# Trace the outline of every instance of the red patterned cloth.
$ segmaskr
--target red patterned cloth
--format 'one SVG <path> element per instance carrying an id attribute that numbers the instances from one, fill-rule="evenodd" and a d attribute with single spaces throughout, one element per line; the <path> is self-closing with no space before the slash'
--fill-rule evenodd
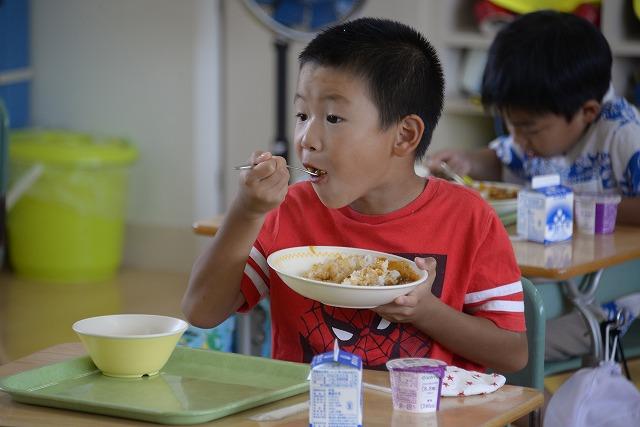
<path id="1" fill-rule="evenodd" d="M 468 371 L 455 366 L 447 366 L 441 389 L 441 396 L 454 397 L 459 397 L 490 393 L 498 389 L 504 385 L 506 381 L 505 377 L 497 373 L 487 374 L 475 371 Z"/>

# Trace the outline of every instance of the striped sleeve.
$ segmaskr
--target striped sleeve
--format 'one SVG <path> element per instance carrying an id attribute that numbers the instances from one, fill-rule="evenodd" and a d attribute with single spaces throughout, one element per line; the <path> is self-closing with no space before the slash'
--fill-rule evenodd
<path id="1" fill-rule="evenodd" d="M 464 300 L 466 311 L 473 313 L 480 311 L 507 312 L 514 312 L 512 313 L 524 312 L 524 304 L 522 300 L 522 285 L 520 280 L 512 283 L 495 287 L 487 290 L 467 293 Z"/>
<path id="2" fill-rule="evenodd" d="M 478 249 L 473 267 L 473 275 L 471 284 L 464 297 L 464 311 L 475 316 L 487 318 L 503 329 L 520 332 L 526 331 L 524 312 L 523 292 L 519 268 L 517 264 L 511 243 L 505 230 L 496 215 L 492 215 L 488 231 Z"/>
<path id="3" fill-rule="evenodd" d="M 260 300 L 268 295 L 269 291 L 269 270 L 265 255 L 257 240 L 250 252 L 247 262 L 244 269 L 241 285 L 241 290 L 245 298 L 245 304 L 239 308 L 238 312 L 247 312 L 257 304 Z"/>

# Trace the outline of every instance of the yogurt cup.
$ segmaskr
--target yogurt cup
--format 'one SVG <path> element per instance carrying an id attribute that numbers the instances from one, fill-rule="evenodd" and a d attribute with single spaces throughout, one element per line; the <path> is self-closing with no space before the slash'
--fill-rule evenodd
<path id="1" fill-rule="evenodd" d="M 605 193 L 578 193 L 574 195 L 576 224 L 579 231 L 588 234 L 608 234 L 614 232 L 618 205 L 621 200 L 621 196 L 617 194 Z"/>
<path id="2" fill-rule="evenodd" d="M 386 366 L 390 373 L 393 406 L 394 409 L 420 413 L 437 411 L 439 408 L 441 388 L 446 366 L 444 362 L 436 359 L 420 358 L 401 358 L 387 361 Z"/>

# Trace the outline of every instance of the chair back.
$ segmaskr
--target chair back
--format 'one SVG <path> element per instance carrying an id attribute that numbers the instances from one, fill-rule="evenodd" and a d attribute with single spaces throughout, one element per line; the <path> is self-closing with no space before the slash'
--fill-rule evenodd
<path id="1" fill-rule="evenodd" d="M 505 374 L 508 384 L 521 386 L 535 388 L 541 391 L 544 389 L 544 354 L 546 321 L 542 297 L 534 285 L 527 278 L 521 278 L 523 291 L 525 310 L 525 316 L 527 332 L 528 350 L 529 356 L 527 365 L 521 370 L 515 373 Z"/>

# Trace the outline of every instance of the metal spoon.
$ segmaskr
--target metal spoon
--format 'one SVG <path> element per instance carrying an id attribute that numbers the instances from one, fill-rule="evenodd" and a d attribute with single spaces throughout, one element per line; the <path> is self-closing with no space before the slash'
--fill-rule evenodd
<path id="1" fill-rule="evenodd" d="M 444 173 L 456 182 L 462 185 L 470 185 L 470 179 L 464 179 L 467 177 L 463 177 L 456 173 L 446 162 L 443 161 L 440 163 L 440 167 Z"/>
<path id="2" fill-rule="evenodd" d="M 317 177 L 321 175 L 320 173 L 315 172 L 299 167 L 287 165 L 284 165 L 288 168 L 294 170 L 300 171 L 312 176 Z M 234 166 L 234 170 L 242 170 L 251 169 L 256 166 L 253 164 L 243 164 L 245 165 L 240 165 Z"/>

